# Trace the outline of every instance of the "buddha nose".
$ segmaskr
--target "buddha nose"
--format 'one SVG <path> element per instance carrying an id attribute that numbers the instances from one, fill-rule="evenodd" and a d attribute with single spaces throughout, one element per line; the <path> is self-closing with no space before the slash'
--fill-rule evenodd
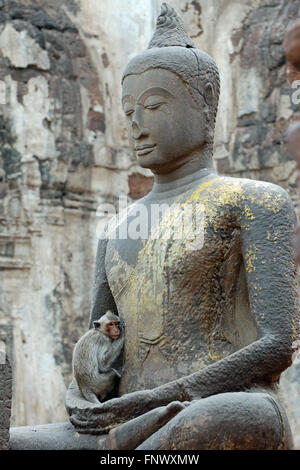
<path id="1" fill-rule="evenodd" d="M 132 121 L 132 137 L 135 139 L 139 139 L 140 137 L 149 135 L 149 130 L 144 127 L 142 122 L 140 110 L 138 109 L 135 110 Z"/>

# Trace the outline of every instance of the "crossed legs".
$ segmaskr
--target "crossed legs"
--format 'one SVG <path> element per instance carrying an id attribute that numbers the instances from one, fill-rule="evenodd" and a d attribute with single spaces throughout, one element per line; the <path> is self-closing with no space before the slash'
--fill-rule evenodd
<path id="1" fill-rule="evenodd" d="M 287 418 L 281 406 L 268 393 L 235 392 L 237 393 L 225 393 L 198 400 L 183 410 L 164 426 L 152 435 L 139 446 L 136 450 L 153 450 L 157 449 L 170 450 L 272 450 L 293 448 L 292 438 Z"/>

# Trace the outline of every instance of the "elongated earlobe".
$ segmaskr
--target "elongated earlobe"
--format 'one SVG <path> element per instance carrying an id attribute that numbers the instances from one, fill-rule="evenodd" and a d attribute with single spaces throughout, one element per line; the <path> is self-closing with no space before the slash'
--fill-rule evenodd
<path id="1" fill-rule="evenodd" d="M 204 94 L 206 103 L 211 106 L 213 105 L 214 97 L 214 90 L 213 86 L 210 82 L 205 85 L 205 87 Z"/>

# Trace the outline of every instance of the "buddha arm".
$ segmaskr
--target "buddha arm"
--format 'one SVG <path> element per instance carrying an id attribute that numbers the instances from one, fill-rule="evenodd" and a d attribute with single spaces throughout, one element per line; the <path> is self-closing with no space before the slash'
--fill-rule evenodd
<path id="1" fill-rule="evenodd" d="M 269 384 L 277 380 L 281 373 L 291 364 L 292 344 L 296 337 L 297 330 L 296 319 L 296 298 L 295 265 L 293 259 L 293 233 L 295 222 L 294 211 L 287 193 L 280 188 L 270 185 L 267 192 L 264 187 L 257 189 L 258 193 L 253 195 L 253 190 L 241 205 L 239 220 L 242 238 L 242 249 L 246 273 L 251 311 L 254 317 L 257 329 L 257 338 L 254 342 L 211 365 L 192 374 L 150 390 L 139 391 L 125 395 L 118 399 L 103 404 L 103 409 L 112 413 L 121 411 L 124 418 L 134 417 L 156 407 L 165 405 L 175 400 L 186 401 L 221 393 L 244 390 L 256 384 Z"/>
<path id="2" fill-rule="evenodd" d="M 292 343 L 296 339 L 298 324 L 296 301 L 295 265 L 293 259 L 293 234 L 295 222 L 295 216 L 291 201 L 284 190 L 270 185 L 267 192 L 264 188 L 256 189 L 257 194 L 251 193 L 242 207 L 240 221 L 242 240 L 242 249 L 248 287 L 250 306 L 257 328 L 257 340 L 251 344 L 207 367 L 197 372 L 156 389 L 157 397 L 169 395 L 173 399 L 189 400 L 195 398 L 226 392 L 239 391 L 260 383 L 270 383 L 276 381 L 284 369 L 291 365 Z"/>
<path id="3" fill-rule="evenodd" d="M 103 315 L 109 310 L 110 310 L 117 314 L 117 308 L 108 283 L 106 275 L 105 266 L 105 256 L 106 252 L 107 240 L 105 239 L 100 239 L 98 244 L 95 267 L 91 306 L 89 328 L 93 327 L 92 326 L 92 321 L 99 319 Z"/>
<path id="4" fill-rule="evenodd" d="M 137 391 L 101 404 L 101 414 L 95 414 L 93 419 L 103 430 L 108 423 L 119 423 L 142 414 L 154 408 L 165 405 L 175 400 L 186 401 L 221 393 L 244 390 L 256 384 L 271 383 L 277 380 L 280 375 L 291 363 L 292 345 L 297 333 L 296 316 L 296 299 L 295 266 L 293 260 L 293 233 L 295 222 L 294 210 L 285 191 L 275 187 L 271 192 L 253 195 L 253 190 L 241 210 L 240 223 L 242 238 L 242 248 L 248 286 L 250 306 L 257 328 L 257 340 L 243 348 L 211 365 L 192 374 L 150 390 Z M 97 257 L 91 318 L 91 322 L 99 310 L 109 308 L 114 310 L 113 301 L 106 279 L 104 267 L 105 245 L 100 241 Z"/>

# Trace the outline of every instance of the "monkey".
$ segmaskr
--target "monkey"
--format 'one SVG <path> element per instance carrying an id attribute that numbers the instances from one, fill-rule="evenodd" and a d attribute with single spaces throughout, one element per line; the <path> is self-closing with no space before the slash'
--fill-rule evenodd
<path id="1" fill-rule="evenodd" d="M 74 347 L 72 366 L 74 375 L 79 389 L 83 397 L 92 403 L 99 404 L 113 388 L 115 377 L 121 377 L 123 370 L 120 372 L 113 367 L 120 356 L 124 342 L 124 327 L 118 316 L 108 310 L 105 315 L 93 322 L 93 327 L 81 337 Z"/>

